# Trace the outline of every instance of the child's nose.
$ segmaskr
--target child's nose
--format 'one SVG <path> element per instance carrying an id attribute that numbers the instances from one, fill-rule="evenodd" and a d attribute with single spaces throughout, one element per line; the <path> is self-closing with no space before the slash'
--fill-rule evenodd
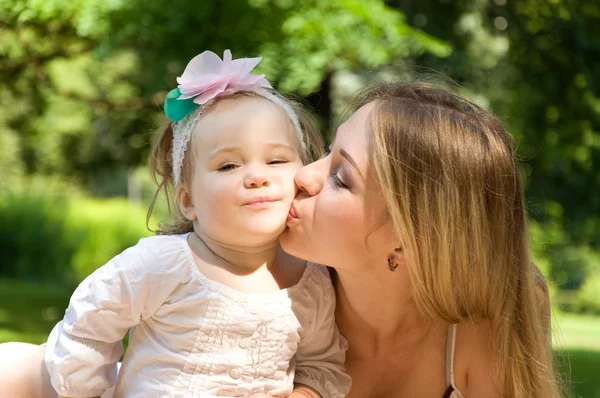
<path id="1" fill-rule="evenodd" d="M 325 177 L 324 175 L 326 171 L 321 167 L 322 160 L 309 164 L 301 168 L 295 175 L 295 182 L 301 192 L 303 192 L 310 196 L 315 196 L 321 191 Z"/>
<path id="2" fill-rule="evenodd" d="M 256 166 L 250 168 L 246 174 L 244 184 L 245 182 L 246 187 L 251 188 L 256 188 L 264 186 L 268 186 L 270 183 L 268 176 L 268 174 L 265 169 L 261 167 Z"/>

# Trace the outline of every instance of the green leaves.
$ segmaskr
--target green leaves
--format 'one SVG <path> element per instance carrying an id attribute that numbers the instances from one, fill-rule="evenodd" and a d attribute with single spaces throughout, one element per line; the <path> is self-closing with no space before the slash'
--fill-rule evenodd
<path id="1" fill-rule="evenodd" d="M 391 63 L 396 59 L 431 51 L 437 55 L 447 55 L 451 50 L 450 45 L 412 28 L 405 23 L 403 14 L 399 11 L 386 6 L 383 2 L 374 0 L 314 1 L 297 1 L 282 25 L 282 31 L 286 38 L 282 43 L 266 43 L 260 47 L 265 59 L 265 65 L 271 65 L 277 63 L 278 67 L 271 71 L 279 83 L 280 89 L 306 95 L 315 92 L 326 75 L 336 71 L 372 69 Z"/>
<path id="2" fill-rule="evenodd" d="M 226 48 L 232 48 L 234 57 L 263 56 L 259 69 L 280 90 L 307 95 L 319 90 L 324 79 L 337 71 L 373 69 L 397 59 L 427 52 L 445 56 L 451 50 L 449 45 L 409 26 L 401 11 L 386 6 L 384 0 L 236 0 L 220 1 L 174 0 L 166 3 L 160 0 L 0 0 L 0 12 L 7 29 L 0 30 L 0 70 L 5 78 L 0 84 L 0 102 L 9 105 L 4 117 L 0 119 L 0 130 L 4 137 L 18 133 L 20 140 L 11 139 L 21 148 L 15 151 L 28 173 L 64 174 L 83 182 L 99 170 L 145 163 L 149 131 L 162 116 L 161 105 L 168 91 L 176 86 L 175 79 L 193 56 L 207 49 L 220 53 Z"/>

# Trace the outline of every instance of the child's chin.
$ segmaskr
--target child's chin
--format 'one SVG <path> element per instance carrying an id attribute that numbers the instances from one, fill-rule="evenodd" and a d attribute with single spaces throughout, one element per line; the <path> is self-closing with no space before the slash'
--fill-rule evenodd
<path id="1" fill-rule="evenodd" d="M 258 228 L 253 228 L 248 232 L 248 236 L 257 242 L 257 244 L 271 242 L 269 241 L 277 240 L 281 234 L 282 234 L 286 227 L 286 223 L 281 223 L 274 225 L 266 225 L 258 226 Z"/>

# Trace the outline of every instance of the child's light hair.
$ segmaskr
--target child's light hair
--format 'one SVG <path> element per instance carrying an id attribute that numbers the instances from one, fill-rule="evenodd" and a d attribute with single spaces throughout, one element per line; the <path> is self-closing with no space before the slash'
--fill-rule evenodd
<path id="1" fill-rule="evenodd" d="M 381 83 L 369 87 L 355 98 L 354 110 L 373 101 L 374 106 L 370 123 L 372 134 L 372 167 L 379 181 L 395 231 L 405 253 L 414 302 L 423 315 L 450 323 L 484 320 L 490 322 L 493 336 L 496 371 L 503 375 L 498 387 L 504 396 L 514 398 L 549 398 L 560 397 L 553 368 L 551 346 L 548 336 L 547 313 L 539 297 L 545 297 L 540 284 L 536 283 L 536 270 L 529 257 L 523 192 L 511 137 L 497 118 L 477 105 L 450 92 L 425 83 L 392 84 Z"/>
<path id="2" fill-rule="evenodd" d="M 157 185 L 157 189 L 149 207 L 146 221 L 148 229 L 151 216 L 158 197 L 162 192 L 165 196 L 171 219 L 160 222 L 157 230 L 152 232 L 164 235 L 185 233 L 193 231 L 192 221 L 185 218 L 176 204 L 173 176 L 172 152 L 173 136 L 172 124 L 170 120 L 165 119 L 164 124 L 155 132 L 149 158 L 149 165 L 152 178 Z M 303 164 L 309 163 L 319 158 L 323 151 L 323 140 L 313 120 L 299 101 L 295 101 L 276 92 L 270 92 L 289 105 L 298 117 L 304 138 L 306 151 L 301 150 L 302 145 L 296 134 L 293 135 L 294 143 L 298 148 Z M 181 184 L 189 186 L 192 180 L 194 156 L 185 156 L 183 162 L 181 170 Z M 258 94 L 251 91 L 243 91 L 228 95 L 220 96 L 212 102 L 211 106 L 223 100 L 244 97 L 250 97 L 263 98 Z M 188 149 L 192 145 L 191 140 L 187 143 Z M 186 153 L 192 153 L 187 149 Z"/>

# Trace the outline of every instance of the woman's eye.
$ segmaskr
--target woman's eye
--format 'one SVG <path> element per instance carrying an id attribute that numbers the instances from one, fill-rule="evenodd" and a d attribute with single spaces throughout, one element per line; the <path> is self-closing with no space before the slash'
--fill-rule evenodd
<path id="1" fill-rule="evenodd" d="M 229 171 L 234 169 L 238 167 L 234 164 L 228 163 L 229 164 L 225 164 L 220 167 L 219 167 L 218 171 Z"/>
<path id="2" fill-rule="evenodd" d="M 348 189 L 348 186 L 345 184 L 343 182 L 335 172 L 334 172 L 330 174 L 330 177 L 336 187 L 341 188 Z"/>

